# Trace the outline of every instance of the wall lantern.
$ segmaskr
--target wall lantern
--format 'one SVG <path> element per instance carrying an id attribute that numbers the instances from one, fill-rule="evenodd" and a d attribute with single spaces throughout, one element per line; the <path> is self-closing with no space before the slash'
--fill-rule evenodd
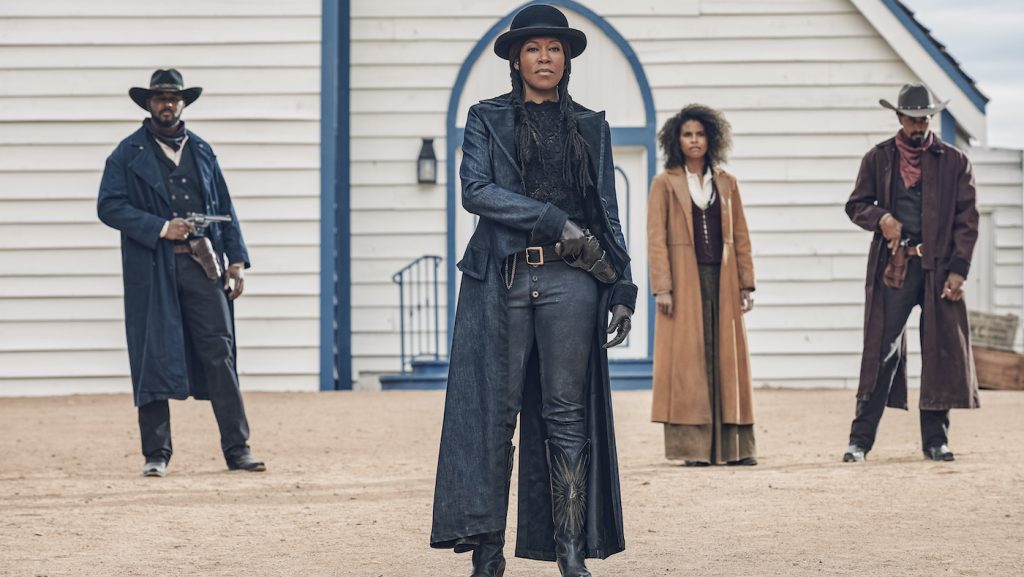
<path id="1" fill-rule="evenodd" d="M 437 161 L 433 146 L 433 138 L 424 138 L 418 158 L 417 169 L 418 183 L 437 184 Z"/>

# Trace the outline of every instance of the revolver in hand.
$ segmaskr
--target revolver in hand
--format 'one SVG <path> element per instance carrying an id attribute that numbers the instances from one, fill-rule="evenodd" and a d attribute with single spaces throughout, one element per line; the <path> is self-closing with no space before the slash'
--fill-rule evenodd
<path id="1" fill-rule="evenodd" d="M 197 213 L 188 213 L 185 220 L 194 225 L 196 229 L 189 241 L 191 252 L 191 257 L 202 267 L 208 278 L 212 280 L 220 278 L 223 273 L 223 265 L 221 257 L 215 253 L 213 246 L 206 232 L 210 224 L 216 222 L 231 222 L 231 217 L 222 215 L 209 215 Z"/>
<path id="2" fill-rule="evenodd" d="M 231 222 L 232 217 L 224 215 L 211 215 L 191 212 L 186 215 L 185 220 L 195 226 L 196 230 L 192 235 L 196 237 L 205 237 L 208 228 L 212 223 L 219 222 Z"/>

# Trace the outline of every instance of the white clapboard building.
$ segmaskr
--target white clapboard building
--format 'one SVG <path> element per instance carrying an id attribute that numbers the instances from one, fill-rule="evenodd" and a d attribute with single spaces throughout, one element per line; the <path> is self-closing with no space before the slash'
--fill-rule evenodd
<path id="1" fill-rule="evenodd" d="M 476 101 L 508 91 L 507 65 L 493 56 L 490 45 L 524 3 L 504 0 L 181 0 L 155 17 L 151 5 L 130 0 L 0 0 L 0 395 L 130 391 L 123 321 L 118 234 L 96 221 L 95 200 L 105 157 L 146 115 L 126 97 L 129 86 L 144 86 L 155 68 L 175 67 L 205 94 L 184 113 L 187 125 L 212 143 L 226 174 L 254 263 L 237 306 L 239 365 L 245 390 L 316 390 L 379 387 L 382 376 L 410 368 L 400 355 L 440 350 L 440 363 L 418 365 L 441 373 L 457 277 L 454 267 L 474 223 L 459 203 L 457 168 L 466 109 Z M 950 106 L 932 128 L 968 152 L 975 166 L 982 226 L 967 293 L 970 309 L 1023 314 L 1022 151 L 987 148 L 985 97 L 958 64 L 898 0 L 549 0 L 589 35 L 589 50 L 574 63 L 572 91 L 579 103 L 605 111 L 612 127 L 620 206 L 641 295 L 647 291 L 644 226 L 647 186 L 662 164 L 653 141 L 662 122 L 687 103 L 702 102 L 724 110 L 733 126 L 735 145 L 728 169 L 739 177 L 752 236 L 758 280 L 757 309 L 747 317 L 755 382 L 771 386 L 853 387 L 858 373 L 868 234 L 850 224 L 842 209 L 865 151 L 897 130 L 894 115 L 878 106 L 878 98 L 894 99 L 904 82 L 922 82 Z M 642 298 L 628 345 L 614 352 L 615 371 L 624 386 L 649 386 L 650 302 Z M 403 304 L 421 305 L 402 314 L 394 273 L 424 255 L 439 255 L 437 297 L 430 283 L 402 293 Z M 437 158 L 437 183 L 418 183 L 416 166 L 427 138 Z M 388 386 L 407 386 L 416 380 L 383 379 Z"/>

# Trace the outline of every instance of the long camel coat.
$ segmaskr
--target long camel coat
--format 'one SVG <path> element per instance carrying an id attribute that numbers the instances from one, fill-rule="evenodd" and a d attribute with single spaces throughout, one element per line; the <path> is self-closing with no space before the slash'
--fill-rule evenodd
<path id="1" fill-rule="evenodd" d="M 651 288 L 655 295 L 669 293 L 673 295 L 673 316 L 656 313 L 654 344 L 652 421 L 675 424 L 700 425 L 713 423 L 705 358 L 701 296 L 696 257 L 693 243 L 692 202 L 683 168 L 678 167 L 659 174 L 653 181 L 648 200 L 648 247 Z M 753 424 L 752 387 L 746 334 L 740 302 L 740 289 L 755 289 L 750 240 L 736 178 L 724 171 L 716 170 L 714 178 L 721 201 L 723 247 L 719 304 L 719 356 L 723 423 L 744 425 Z"/>

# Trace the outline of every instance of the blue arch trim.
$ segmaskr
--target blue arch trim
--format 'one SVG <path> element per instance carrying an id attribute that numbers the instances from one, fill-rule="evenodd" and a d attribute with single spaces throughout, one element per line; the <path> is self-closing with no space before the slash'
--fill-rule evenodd
<path id="1" fill-rule="evenodd" d="M 494 39 L 509 26 L 516 13 L 524 8 L 538 2 L 525 2 L 493 25 L 474 46 L 460 68 L 450 95 L 446 124 L 447 249 L 447 313 L 449 342 L 453 333 L 456 300 L 455 289 L 456 268 L 455 239 L 456 213 L 460 205 L 455 191 L 456 175 L 455 160 L 456 152 L 462 145 L 464 130 L 456 126 L 459 101 L 470 73 L 479 58 L 485 51 L 489 53 Z M 651 88 L 639 59 L 627 40 L 609 23 L 594 11 L 573 0 L 547 0 L 543 3 L 560 7 L 580 15 L 598 27 L 619 49 L 630 65 L 639 86 L 644 106 L 645 122 L 642 127 L 612 129 L 612 144 L 621 146 L 634 145 L 646 147 L 648 182 L 652 180 L 656 171 L 656 115 Z M 649 296 L 648 317 L 649 322 L 648 357 L 652 353 L 653 339 L 653 318 L 654 314 L 653 297 Z"/>

